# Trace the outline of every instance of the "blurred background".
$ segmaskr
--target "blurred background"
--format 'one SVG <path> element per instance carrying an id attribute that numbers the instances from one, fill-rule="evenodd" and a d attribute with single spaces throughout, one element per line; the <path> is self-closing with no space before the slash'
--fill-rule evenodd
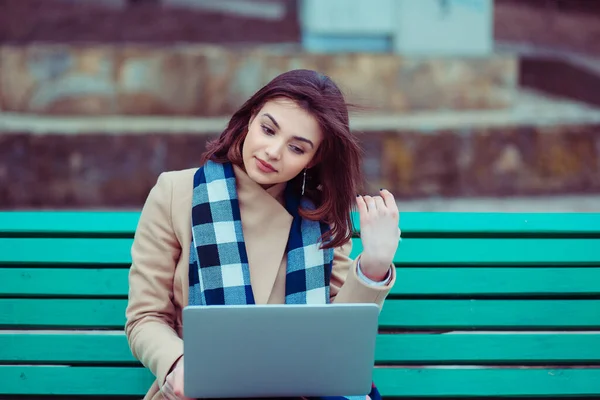
<path id="1" fill-rule="evenodd" d="M 139 209 L 161 171 L 196 167 L 206 141 L 218 135 L 238 106 L 276 75 L 293 68 L 314 68 L 334 78 L 351 102 L 366 108 L 352 115 L 352 127 L 364 147 L 365 192 L 388 188 L 397 196 L 401 211 L 600 211 L 600 1 L 591 0 L 0 0 L 0 209 Z"/>

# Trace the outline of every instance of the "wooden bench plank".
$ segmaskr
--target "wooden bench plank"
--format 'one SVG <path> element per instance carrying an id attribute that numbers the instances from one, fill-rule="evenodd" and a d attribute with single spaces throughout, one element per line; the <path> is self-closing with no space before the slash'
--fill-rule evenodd
<path id="1" fill-rule="evenodd" d="M 472 328 L 493 329 L 573 329 L 580 328 L 585 329 L 600 328 L 600 300 L 391 300 L 386 301 L 380 316 L 379 322 L 381 328 L 422 329 L 440 328 L 445 329 L 468 329 Z"/>
<path id="2" fill-rule="evenodd" d="M 600 333 L 507 333 L 503 334 L 493 333 L 470 334 L 466 333 L 438 334 L 384 334 L 377 336 L 376 359 L 378 364 L 461 364 L 465 365 L 502 364 L 522 365 L 539 364 L 551 365 L 560 364 L 600 364 Z"/>
<path id="3" fill-rule="evenodd" d="M 147 369 L 140 367 L 80 367 L 58 366 L 22 366 L 0 365 L 0 393 L 18 395 L 115 395 L 136 395 L 143 396 L 150 387 L 155 379 Z"/>
<path id="4" fill-rule="evenodd" d="M 600 364 L 600 333 L 574 333 L 478 334 L 457 333 L 453 334 L 378 334 L 375 357 L 377 365 L 412 364 L 468 364 L 472 365 L 495 364 L 530 365 L 535 364 L 553 365 L 558 364 Z M 43 332 L 11 333 L 0 331 L 0 363 L 70 364 L 85 363 L 124 364 L 138 363 L 130 351 L 124 333 L 113 332 L 71 333 L 67 331 L 48 333 Z"/>
<path id="5" fill-rule="evenodd" d="M 131 353 L 124 332 L 89 332 L 72 333 L 68 331 L 42 332 L 31 331 L 26 333 L 21 332 L 15 333 L 0 331 L 0 347 L 2 351 L 0 355 L 0 362 L 25 362 L 42 364 L 95 363 L 109 363 L 113 364 L 122 363 L 138 363 Z"/>
<path id="6" fill-rule="evenodd" d="M 396 270 L 398 284 L 394 285 L 390 293 L 390 298 L 394 296 L 426 296 L 430 295 L 441 296 L 479 296 L 483 295 L 531 297 L 545 295 L 559 296 L 582 295 L 600 295 L 600 268 L 584 267 L 513 267 L 485 267 L 416 267 L 401 267 Z"/>
<path id="7" fill-rule="evenodd" d="M 125 311 L 127 299 L 0 299 L 0 326 L 23 327 L 71 327 L 94 328 L 122 328 L 126 322 Z"/>
<path id="8" fill-rule="evenodd" d="M 517 295 L 526 297 L 551 295 L 555 296 L 600 296 L 600 268 L 586 267 L 558 267 L 554 268 L 520 267 L 473 267 L 469 268 L 457 267 L 402 267 L 397 269 L 397 279 L 400 284 L 393 286 L 390 297 L 399 296 L 471 296 L 494 295 L 513 296 Z M 0 296 L 128 296 L 128 268 L 78 268 L 68 265 L 64 268 L 27 267 L 23 268 L 0 268 Z"/>
<path id="9" fill-rule="evenodd" d="M 475 328 L 490 329 L 494 328 L 509 329 L 585 329 L 600 328 L 600 300 L 402 300 L 388 299 L 379 318 L 380 327 L 387 329 L 468 329 Z M 97 327 L 122 327 L 125 322 L 126 299 L 0 299 L 0 326 Z"/>
<path id="10" fill-rule="evenodd" d="M 557 265 L 561 264 L 574 265 L 600 265 L 599 239 L 481 239 L 477 238 L 459 239 L 445 238 L 443 239 L 404 239 L 399 246 L 393 261 L 398 265 L 429 265 L 433 264 L 460 265 L 482 265 L 486 264 L 501 265 Z M 353 244 L 351 257 L 356 258 L 362 251 L 362 243 L 357 239 Z"/>
<path id="11" fill-rule="evenodd" d="M 454 235 L 476 234 L 495 235 L 509 235 L 540 236 L 561 234 L 568 235 L 581 235 L 600 236 L 600 213 L 493 213 L 471 212 L 400 212 L 400 226 L 404 236 L 419 235 L 435 236 L 435 234 Z M 353 223 L 356 229 L 360 231 L 359 217 L 357 213 L 352 213 Z"/>
<path id="12" fill-rule="evenodd" d="M 129 268 L 43 268 L 0 268 L 0 296 L 120 296 L 127 296 Z"/>
<path id="13" fill-rule="evenodd" d="M 471 396 L 582 396 L 597 395 L 600 378 L 600 369 L 438 369 L 416 368 L 375 368 L 374 373 L 374 380 L 384 396 L 405 397 L 414 397 L 437 396 L 442 397 Z M 18 366 L 0 366 L 0 393 L 40 395 L 48 394 L 63 395 L 144 395 L 154 379 L 147 369 L 131 367 L 118 367 L 114 368 L 92 367 Z"/>
<path id="14" fill-rule="evenodd" d="M 405 235 L 418 234 L 445 233 L 520 234 L 575 234 L 600 235 L 600 213 L 479 213 L 425 212 L 401 212 L 401 227 Z M 6 211 L 0 213 L 0 234 L 18 233 L 23 234 L 38 234 L 42 233 L 57 234 L 91 233 L 96 234 L 133 234 L 136 228 L 140 213 L 135 211 Z M 351 213 L 356 227 L 359 227 L 357 213 Z"/>
<path id="15" fill-rule="evenodd" d="M 376 368 L 374 372 L 374 380 L 384 396 L 415 397 L 436 396 L 440 397 L 475 396 L 533 396 L 551 398 L 562 396 L 587 396 L 599 394 L 600 369 L 486 369 L 448 369 L 396 368 Z"/>
<path id="16" fill-rule="evenodd" d="M 52 235 L 71 234 L 104 234 L 108 235 L 117 234 L 121 235 L 128 234 L 132 236 L 136 228 L 140 215 L 140 211 L 9 211 L 0 213 L 0 234 L 48 234 Z"/>
<path id="17" fill-rule="evenodd" d="M 554 265 L 558 264 L 577 265 L 600 265 L 600 239 L 470 239 L 403 239 L 393 261 L 399 265 L 417 265 L 440 264 L 456 265 L 477 264 L 494 264 L 521 265 L 534 264 Z M 58 263 L 127 264 L 131 262 L 130 250 L 133 239 L 102 238 L 0 238 L 0 263 L 16 264 L 37 263 Z M 359 239 L 354 239 L 351 256 L 356 257 L 362 250 L 362 245 Z"/>
<path id="18" fill-rule="evenodd" d="M 131 260 L 131 247 L 133 240 L 126 238 L 0 238 L 0 263 L 16 264 L 35 263 L 41 263 L 52 264 L 57 263 L 66 264 L 70 263 L 79 264 L 129 264 Z"/>

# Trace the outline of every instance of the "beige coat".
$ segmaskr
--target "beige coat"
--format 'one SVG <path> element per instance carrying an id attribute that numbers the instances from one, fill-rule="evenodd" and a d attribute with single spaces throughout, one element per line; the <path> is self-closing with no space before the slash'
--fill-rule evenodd
<path id="1" fill-rule="evenodd" d="M 157 378 L 144 399 L 162 399 L 159 389 L 174 363 L 183 354 L 182 329 L 182 310 L 188 303 L 188 266 L 191 235 L 191 206 L 194 169 L 162 173 L 149 195 L 141 213 L 132 248 L 132 263 L 129 276 L 129 301 L 126 313 L 126 333 L 133 355 L 143 363 Z M 284 303 L 285 291 L 286 259 L 284 253 L 292 218 L 282 205 L 284 184 L 278 185 L 266 190 L 254 182 L 240 169 L 235 167 L 243 231 L 247 250 L 252 288 L 256 304 L 275 303 Z M 348 243 L 342 247 L 335 249 L 330 290 L 332 302 L 372 302 L 381 305 L 395 282 L 395 272 L 387 286 L 376 286 L 367 284 L 357 275 L 355 261 L 349 258 L 352 244 Z"/>

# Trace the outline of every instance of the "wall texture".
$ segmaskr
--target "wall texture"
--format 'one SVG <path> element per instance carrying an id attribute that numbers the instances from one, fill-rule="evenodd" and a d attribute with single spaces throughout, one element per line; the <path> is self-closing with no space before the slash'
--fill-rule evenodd
<path id="1" fill-rule="evenodd" d="M 296 0 L 274 0 L 286 7 L 284 18 L 278 19 L 231 15 L 212 11 L 191 9 L 182 7 L 162 7 L 160 1 L 146 0 L 135 1 L 127 0 L 103 1 L 87 0 L 0 0 L 0 42 L 19 44 L 39 42 L 50 43 L 122 43 L 126 42 L 170 44 L 174 42 L 213 43 L 290 43 L 299 42 L 300 34 L 297 12 Z"/>
<path id="2" fill-rule="evenodd" d="M 600 193 L 600 136 L 596 135 L 600 126 L 531 127 L 453 130 L 432 132 L 369 132 L 357 133 L 365 152 L 363 167 L 366 180 L 365 191 L 374 193 L 382 186 L 392 190 L 399 199 L 438 197 L 496 196 L 589 193 Z M 0 135 L 0 208 L 95 208 L 140 207 L 161 171 L 196 167 L 207 140 L 217 134 L 125 134 L 45 135 L 13 132 Z"/>
<path id="3" fill-rule="evenodd" d="M 229 115 L 257 90 L 278 74 L 294 68 L 316 69 L 330 76 L 341 86 L 349 101 L 381 112 L 400 112 L 421 110 L 484 109 L 507 108 L 512 104 L 518 73 L 516 59 L 510 56 L 498 56 L 487 58 L 406 58 L 384 54 L 309 54 L 292 51 L 258 48 L 236 51 L 223 47 L 211 46 L 159 47 L 135 45 L 29 45 L 0 47 L 0 110 L 12 112 L 75 115 L 185 115 L 206 116 Z"/>

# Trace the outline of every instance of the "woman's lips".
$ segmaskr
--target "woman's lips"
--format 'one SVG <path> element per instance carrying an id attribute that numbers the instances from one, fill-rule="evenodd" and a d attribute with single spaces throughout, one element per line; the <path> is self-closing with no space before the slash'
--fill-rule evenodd
<path id="1" fill-rule="evenodd" d="M 269 173 L 277 172 L 277 171 L 273 166 L 268 163 L 257 158 L 256 157 L 256 162 L 257 166 L 262 172 Z"/>

